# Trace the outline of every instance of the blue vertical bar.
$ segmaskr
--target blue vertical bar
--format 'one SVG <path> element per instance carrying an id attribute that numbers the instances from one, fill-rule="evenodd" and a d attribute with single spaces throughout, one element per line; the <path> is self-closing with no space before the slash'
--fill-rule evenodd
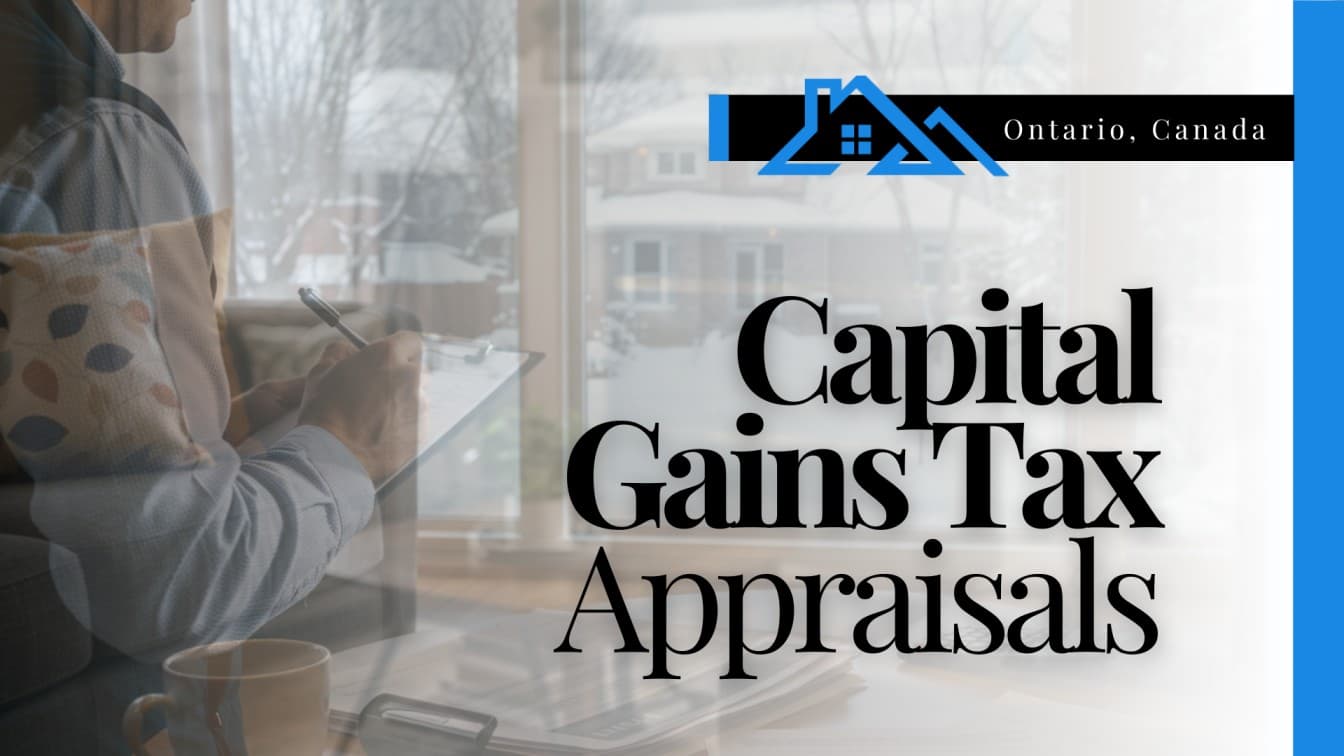
<path id="1" fill-rule="evenodd" d="M 1339 692 L 1344 676 L 1340 666 L 1341 586 L 1344 558 L 1338 522 L 1344 509 L 1344 488 L 1336 481 L 1344 466 L 1344 418 L 1340 413 L 1341 364 L 1344 336 L 1338 327 L 1344 270 L 1344 243 L 1339 228 L 1344 209 L 1341 181 L 1344 176 L 1344 157 L 1337 136 L 1344 125 L 1344 100 L 1339 79 L 1344 69 L 1344 3 L 1327 0 L 1299 0 L 1294 3 L 1294 90 L 1295 96 L 1294 235 L 1294 739 L 1300 753 L 1341 753 Z"/>
<path id="2" fill-rule="evenodd" d="M 709 99 L 709 161 L 729 161 L 729 96 L 725 94 L 710 94 Z"/>

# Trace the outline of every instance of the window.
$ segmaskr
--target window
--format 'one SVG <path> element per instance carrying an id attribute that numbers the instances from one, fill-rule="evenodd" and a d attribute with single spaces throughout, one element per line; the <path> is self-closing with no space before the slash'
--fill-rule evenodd
<path id="1" fill-rule="evenodd" d="M 438 0 L 358 0 L 354 2 L 231 0 L 228 5 L 231 54 L 210 57 L 230 62 L 232 118 L 229 128 L 238 261 L 230 267 L 230 296 L 241 299 L 276 299 L 303 310 L 293 295 L 297 285 L 316 286 L 326 298 L 362 303 L 364 322 L 376 322 L 380 312 L 413 314 L 423 330 L 513 346 L 519 345 L 518 158 L 518 18 L 516 4 Z M 521 394 L 513 387 L 492 400 L 417 473 L 417 516 L 434 524 L 507 523 L 517 517 L 521 498 Z M 265 353 L 264 323 L 235 319 L 242 326 L 233 340 L 240 359 Z M 253 381 L 291 377 L 260 370 L 253 359 Z"/>
<path id="2" fill-rule="evenodd" d="M 701 175 L 701 160 L 699 154 L 696 150 L 666 149 L 652 151 L 652 173 L 655 177 L 665 179 L 680 179 L 695 178 Z"/>
<path id="3" fill-rule="evenodd" d="M 630 244 L 627 259 L 626 282 L 626 298 L 629 303 L 636 305 L 662 305 L 668 302 L 666 281 L 667 267 L 666 247 L 661 241 L 647 240 L 637 240 Z"/>
<path id="4" fill-rule="evenodd" d="M 928 90 L 949 76 L 952 88 L 1069 91 L 1068 67 L 1057 65 L 1071 27 L 1066 5 L 1006 9 L 1014 23 L 987 21 L 951 3 L 925 9 L 977 39 L 1010 34 L 1021 46 L 1008 66 L 992 56 L 969 68 L 948 69 L 920 43 L 907 55 L 860 49 L 869 32 L 907 25 L 905 3 L 826 20 L 827 33 L 796 45 L 818 11 L 798 4 L 750 0 L 753 34 L 699 39 L 701 30 L 740 23 L 743 9 L 714 2 L 633 3 L 622 0 L 530 0 L 526 3 L 465 0 L 233 0 L 200 6 L 229 24 L 230 35 L 206 35 L 207 67 L 225 63 L 232 85 L 177 99 L 180 104 L 228 103 L 229 113 L 190 113 L 178 123 L 209 149 L 200 166 L 216 197 L 235 197 L 236 256 L 228 267 L 231 297 L 292 299 L 296 281 L 321 284 L 325 296 L 413 312 L 427 330 L 490 339 L 504 347 L 525 344 L 551 355 L 519 390 L 483 411 L 478 426 L 461 431 L 421 480 L 419 514 L 441 524 L 511 533 L 515 517 L 533 543 L 561 537 L 575 527 L 551 481 L 527 475 L 552 458 L 559 480 L 565 441 L 601 418 L 666 418 L 682 412 L 686 444 L 705 444 L 704 429 L 721 427 L 724 393 L 734 381 L 704 380 L 705 366 L 731 365 L 735 325 L 747 307 L 778 292 L 833 287 L 833 307 L 868 305 L 894 317 L 919 317 L 931 292 L 908 284 L 911 261 L 892 253 L 916 246 L 915 277 L 946 283 L 985 264 L 962 247 L 921 248 L 914 233 L 945 239 L 938 225 L 913 230 L 900 222 L 902 201 L 944 202 L 951 182 L 904 180 L 905 198 L 864 177 L 760 177 L 752 164 L 709 166 L 705 149 L 705 92 L 797 91 L 802 78 L 820 71 L 853 70 L 855 53 L 867 56 L 859 68 L 884 85 Z M 986 208 L 970 179 L 954 212 L 926 214 L 929 221 L 965 229 L 979 218 L 1024 218 L 1038 265 L 1004 273 L 1005 281 L 1053 269 L 1066 200 L 1006 197 Z M 808 428 L 819 446 L 887 443 L 887 418 L 870 428 L 828 427 L 826 413 Z M 874 130 L 889 126 L 842 115 L 826 132 L 852 156 L 875 155 Z M 183 78 L 150 91 L 195 92 L 197 68 L 183 67 Z M 584 375 L 585 349 L 603 351 L 604 371 Z M 778 442 L 793 430 L 772 418 L 762 444 Z M 786 288 L 784 248 L 767 230 L 786 228 L 790 285 Z M 693 187 L 695 196 L 668 200 L 658 190 Z M 891 264 L 878 276 L 864 259 Z"/>
<path id="5" fill-rule="evenodd" d="M 683 152 L 679 154 L 678 170 L 681 175 L 695 175 L 697 171 L 696 153 L 692 152 Z"/>
<path id="6" fill-rule="evenodd" d="M 736 290 L 734 294 L 736 307 L 740 310 L 748 310 L 760 303 L 764 299 L 782 293 L 784 262 L 783 245 L 779 243 L 738 245 L 736 252 Z"/>
<path id="7" fill-rule="evenodd" d="M 1019 64 L 1004 66 L 991 56 L 953 69 L 917 34 L 903 55 L 904 35 L 886 32 L 910 27 L 910 3 L 865 3 L 862 13 L 830 14 L 818 3 L 752 1 L 750 10 L 708 0 L 667 3 L 584 0 L 589 25 L 610 33 L 584 35 L 585 60 L 615 62 L 603 72 L 590 67 L 582 82 L 586 115 L 583 152 L 592 161 L 623 158 L 587 189 L 578 223 L 586 234 L 582 272 L 581 293 L 568 299 L 583 304 L 587 354 L 568 362 L 600 367 L 581 376 L 581 428 L 616 419 L 663 421 L 661 443 L 670 448 L 740 448 L 731 419 L 756 399 L 735 375 L 737 331 L 750 308 L 777 294 L 828 296 L 835 320 L 896 323 L 936 322 L 928 313 L 948 300 L 924 281 L 955 286 L 960 263 L 975 271 L 985 266 L 976 251 L 950 242 L 1001 216 L 1019 218 L 1039 234 L 1010 253 L 1036 250 L 1042 261 L 1065 249 L 1058 214 L 1066 204 L 1000 196 L 986 206 L 975 176 L 955 183 L 916 178 L 886 183 L 849 170 L 827 177 L 759 176 L 760 163 L 709 163 L 705 149 L 706 92 L 799 94 L 802 80 L 818 72 L 852 70 L 859 55 L 865 73 L 887 86 L 931 90 L 983 82 L 986 92 L 1018 91 L 1025 75 L 1040 92 L 1068 91 L 1069 74 L 1051 62 L 1055 50 L 1068 50 L 1069 9 L 1048 2 L 1003 10 L 1029 32 L 1030 54 Z M 819 404 L 782 410 L 762 408 L 766 428 L 748 443 L 763 449 L 792 448 L 801 436 L 812 446 L 859 452 L 892 444 L 891 416 L 878 413 L 839 414 Z M 771 375 L 806 396 L 818 355 L 833 355 L 834 346 L 811 318 L 781 310 L 769 355 Z M 668 477 L 665 460 L 654 460 L 637 444 L 627 444 L 594 473 L 612 522 L 630 522 L 632 502 L 624 481 L 668 481 L 667 495 L 704 477 L 699 466 L 684 481 Z M 614 534 L 571 515 L 566 530 L 643 550 L 645 543 L 666 542 L 684 558 L 691 540 L 786 543 L 801 537 L 794 529 L 753 529 L 731 532 L 644 527 Z M 883 149 L 876 137 L 891 132 L 881 119 L 841 110 L 818 137 L 845 152 L 847 160 L 877 160 Z M 1016 31 L 956 3 L 933 3 L 918 12 L 996 40 Z M 912 508 L 904 534 L 946 527 L 950 514 L 936 505 Z M 809 533 L 808 537 L 890 545 L 891 533 Z M 955 468 L 922 473 L 915 496 L 930 498 L 942 474 L 955 487 Z M 804 489 L 808 505 L 818 502 L 817 464 L 809 461 Z M 705 35 L 704 30 L 739 23 L 750 16 L 751 34 Z M 729 469 L 729 508 L 737 507 L 742 473 Z M 769 507 L 775 475 L 766 467 L 762 496 Z M 923 240 L 940 242 L 920 255 Z M 913 206 L 916 224 L 901 220 Z M 806 34 L 820 24 L 827 34 Z M 864 48 L 874 38 L 887 46 Z"/>
<path id="8" fill-rule="evenodd" d="M 871 141 L 872 129 L 871 124 L 843 124 L 841 128 L 841 151 L 843 155 L 872 155 L 872 145 Z"/>
<path id="9" fill-rule="evenodd" d="M 668 29 L 694 30 L 737 22 L 742 11 L 702 0 L 690 5 L 588 0 L 499 3 L 438 0 L 361 0 L 340 13 L 318 0 L 231 0 L 228 16 L 232 29 L 232 129 L 238 259 L 231 269 L 234 296 L 293 298 L 294 278 L 332 281 L 323 294 L 412 310 L 428 331 L 461 331 L 463 322 L 485 324 L 464 334 L 551 353 L 525 389 L 487 413 L 480 428 L 466 429 L 423 481 L 419 511 L 424 518 L 492 521 L 555 512 L 557 507 L 519 505 L 560 499 L 547 481 L 526 482 L 533 457 L 563 458 L 563 443 L 600 417 L 668 417 L 689 407 L 702 412 L 683 423 L 687 444 L 704 443 L 697 429 L 716 427 L 725 381 L 702 380 L 702 366 L 730 364 L 735 325 L 746 309 L 779 292 L 834 286 L 834 306 L 866 304 L 914 318 L 927 287 L 906 285 L 911 262 L 892 253 L 913 247 L 919 283 L 950 283 L 962 249 L 921 246 L 915 233 L 942 240 L 939 226 L 910 228 L 900 222 L 903 201 L 945 202 L 948 182 L 905 181 L 906 197 L 864 177 L 760 177 L 752 164 L 709 166 L 705 147 L 705 92 L 761 92 L 760 61 L 791 95 L 809 71 L 846 69 L 869 27 L 840 21 L 802 51 L 793 44 L 799 28 L 816 21 L 815 11 L 792 3 L 752 2 L 758 34 L 691 45 Z M 1020 67 L 987 63 L 975 71 L 988 91 L 1013 91 L 1025 75 L 1044 91 L 1067 90 L 1068 80 L 1040 45 Z M 433 269 L 464 273 L 450 282 L 410 275 L 376 277 L 390 244 L 433 243 Z M 874 159 L 879 121 L 840 116 L 826 131 L 852 159 Z M 884 53 L 863 64 L 875 81 L 923 88 L 942 67 L 931 57 L 895 70 Z M 976 217 L 1013 216 L 1016 206 L 985 208 L 969 180 L 954 213 L 922 216 L 963 227 Z M 819 444 L 884 443 L 887 426 L 829 428 L 824 419 L 811 429 Z M 1024 11 L 1029 40 L 1049 38 L 1070 26 L 1060 13 Z M 988 33 L 981 18 L 938 5 L 945 23 Z M 868 20 L 893 29 L 907 22 L 898 3 L 886 19 L 876 7 Z M 1059 202 L 1023 213 L 1050 230 Z M 592 361 L 567 349 L 603 351 L 601 375 L 583 374 Z M 857 261 L 870 256 L 891 265 L 879 276 Z M 522 429 L 548 440 L 520 450 Z M 772 419 L 762 444 L 790 429 Z M 545 533 L 569 532 L 563 511 Z M 786 228 L 783 244 L 768 231 Z"/>

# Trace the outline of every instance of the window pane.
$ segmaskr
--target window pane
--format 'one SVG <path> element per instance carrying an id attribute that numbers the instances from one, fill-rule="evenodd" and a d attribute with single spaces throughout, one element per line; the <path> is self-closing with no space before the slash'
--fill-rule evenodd
<path id="1" fill-rule="evenodd" d="M 764 269 L 767 274 L 777 274 L 782 273 L 784 262 L 783 246 L 780 244 L 766 244 L 764 247 Z"/>
<path id="2" fill-rule="evenodd" d="M 805 3 L 794 0 L 666 3 L 587 0 L 585 102 L 601 103 L 599 115 L 585 120 L 591 194 L 585 204 L 588 281 L 586 323 L 602 323 L 603 370 L 588 377 L 586 425 L 637 416 L 662 421 L 660 442 L 671 448 L 743 449 L 730 420 L 747 408 L 764 413 L 765 431 L 748 442 L 755 449 L 797 448 L 797 438 L 851 457 L 867 449 L 905 443 L 913 464 L 931 453 L 927 437 L 892 438 L 893 416 L 864 407 L 852 414 L 823 404 L 772 411 L 747 391 L 736 368 L 735 339 L 745 315 L 767 297 L 786 295 L 830 301 L 831 328 L 863 321 L 889 326 L 974 319 L 980 308 L 972 286 L 1002 285 L 1024 299 L 1055 283 L 1068 253 L 1064 209 L 1069 201 L 1063 167 L 1034 165 L 1030 189 L 1018 177 L 1006 184 L 969 170 L 955 181 L 909 176 L 888 179 L 866 175 L 867 165 L 846 165 L 830 176 L 760 178 L 760 163 L 709 163 L 704 150 L 708 93 L 801 94 L 804 79 L 821 71 L 865 73 L 886 91 L 1067 92 L 1071 73 L 1057 62 L 1070 56 L 1072 0 L 1001 3 L 987 16 L 976 3 Z M 833 345 L 812 320 L 781 312 L 772 324 L 771 376 L 813 384 L 776 387 L 804 395 L 815 387 L 816 366 L 835 359 Z M 634 280 L 645 263 L 608 252 L 633 236 L 666 239 L 676 296 L 661 307 L 630 307 L 632 289 L 651 302 L 650 282 Z M 629 515 L 621 480 L 668 481 L 667 472 L 634 452 L 603 467 L 623 475 L 600 481 L 612 519 Z M 807 467 L 800 485 L 805 519 L 820 498 L 815 468 Z M 911 512 L 909 528 L 945 523 L 949 514 L 931 505 Z M 913 483 L 912 500 L 958 483 L 933 477 Z M 855 153 L 884 127 L 851 122 Z M 735 538 L 797 538 L 797 531 L 735 531 Z M 774 470 L 767 467 L 762 487 L 767 509 L 776 498 Z M 929 239 L 943 243 L 934 260 L 921 255 L 920 244 Z M 727 484 L 733 509 L 741 481 L 731 467 Z M 930 366 L 930 385 L 946 386 L 941 362 Z M 1012 250 L 989 249 L 989 239 L 1018 239 Z M 958 31 L 956 37 L 929 34 L 930 25 Z M 832 537 L 863 538 L 873 534 L 836 532 Z M 641 535 L 662 536 L 668 531 L 650 528 Z M 955 254 L 956 267 L 940 267 Z M 1011 48 L 1012 55 L 984 54 Z"/>
<path id="3" fill-rule="evenodd" d="M 697 155 L 693 152 L 682 152 L 679 157 L 680 160 L 679 165 L 680 173 L 684 175 L 695 175 L 697 167 Z"/>
<path id="4" fill-rule="evenodd" d="M 647 274 L 660 274 L 662 270 L 662 249 L 661 244 L 654 242 L 636 242 L 633 248 L 633 271 L 636 275 Z"/>
<path id="5" fill-rule="evenodd" d="M 517 107 L 515 3 L 468 0 L 346 0 L 336 5 L 319 0 L 233 0 L 229 1 L 237 254 L 231 296 L 294 302 L 297 286 L 314 286 L 329 300 L 361 303 L 371 336 L 385 335 L 388 313 L 410 312 L 425 331 L 491 341 L 504 347 L 517 345 L 516 175 Z M 518 511 L 518 407 L 517 390 L 483 409 L 481 419 L 461 432 L 418 473 L 421 517 L 510 517 Z M 243 335 L 257 335 L 255 349 L 265 344 L 263 323 L 250 323 Z M 295 343 L 319 342 L 303 336 L 306 326 L 296 326 Z M 291 376 L 257 374 L 253 380 Z"/>
<path id="6" fill-rule="evenodd" d="M 661 175 L 670 175 L 674 174 L 676 165 L 674 152 L 658 152 L 658 173 Z"/>

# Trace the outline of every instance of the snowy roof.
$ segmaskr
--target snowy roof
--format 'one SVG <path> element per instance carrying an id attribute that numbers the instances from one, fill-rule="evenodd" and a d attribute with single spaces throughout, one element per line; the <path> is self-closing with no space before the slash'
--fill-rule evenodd
<path id="1" fill-rule="evenodd" d="M 708 124 L 708 97 L 692 97 L 664 107 L 647 111 L 588 137 L 586 144 L 590 152 L 599 153 L 631 149 L 642 146 L 677 146 L 703 144 L 707 142 Z"/>
<path id="2" fill-rule="evenodd" d="M 648 229 L 681 229 L 693 231 L 714 231 L 734 229 L 766 229 L 844 233 L 891 231 L 902 229 L 899 203 L 883 180 L 860 174 L 856 176 L 835 176 L 809 183 L 807 201 L 768 195 L 726 194 L 687 190 L 608 196 L 590 195 L 586 209 L 586 227 L 590 230 Z M 927 178 L 908 177 L 903 188 L 910 217 L 915 219 L 918 228 L 933 230 L 946 229 L 957 190 Z M 964 231 L 983 231 L 998 225 L 1003 220 L 997 213 L 972 197 L 962 193 L 957 206 L 957 228 Z M 488 218 L 482 225 L 482 234 L 494 236 L 516 235 L 519 211 L 511 210 Z"/>
<path id="3" fill-rule="evenodd" d="M 476 264 L 461 257 L 461 249 L 445 244 L 423 243 L 383 242 L 380 270 L 378 257 L 369 257 L 363 261 L 360 279 L 367 282 L 435 284 L 485 281 L 497 273 L 490 268 Z M 320 254 L 304 253 L 296 256 L 290 282 L 318 286 L 339 286 L 348 284 L 351 279 L 351 259 L 345 254 L 324 253 Z"/>
<path id="4" fill-rule="evenodd" d="M 586 224 L 589 229 L 645 228 L 673 228 L 704 229 L 772 226 L 786 228 L 815 227 L 828 222 L 825 213 L 790 200 L 766 196 L 733 196 L 694 191 L 663 192 L 591 198 L 586 209 Z M 486 219 L 481 230 L 484 234 L 512 235 L 517 227 L 518 210 L 513 210 Z"/>
<path id="5" fill-rule="evenodd" d="M 322 254 L 302 253 L 295 256 L 293 268 L 289 277 L 290 284 L 301 284 L 307 286 L 346 286 L 352 281 L 352 263 L 350 258 L 342 254 Z M 363 261 L 360 267 L 360 280 L 372 280 L 376 278 L 376 260 L 371 258 Z"/>
<path id="6" fill-rule="evenodd" d="M 903 205 L 919 230 L 945 231 L 955 211 L 956 229 L 980 233 L 996 229 L 1007 220 L 1002 215 L 976 198 L 967 179 L 960 176 L 928 177 L 909 176 L 885 179 L 866 175 L 867 165 L 841 167 L 841 173 L 807 182 L 807 203 L 830 208 L 839 230 L 874 231 L 899 229 Z M 968 173 L 981 170 L 979 164 L 969 162 L 960 164 Z"/>
<path id="7" fill-rule="evenodd" d="M 492 273 L 490 269 L 461 258 L 461 250 L 447 244 L 387 242 L 383 244 L 381 281 L 388 283 L 415 283 L 430 284 L 486 281 Z"/>

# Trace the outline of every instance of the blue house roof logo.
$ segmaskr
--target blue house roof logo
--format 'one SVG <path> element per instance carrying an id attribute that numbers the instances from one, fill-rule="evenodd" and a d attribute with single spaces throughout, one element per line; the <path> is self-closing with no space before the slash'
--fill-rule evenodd
<path id="1" fill-rule="evenodd" d="M 919 124 L 910 118 L 869 77 L 860 75 L 852 78 L 847 84 L 837 78 L 810 78 L 805 80 L 805 119 L 803 127 L 758 171 L 762 176 L 821 176 L 833 174 L 842 163 L 794 160 L 802 149 L 816 139 L 828 136 L 838 138 L 839 155 L 855 159 L 872 155 L 876 162 L 867 174 L 875 176 L 928 175 L 964 175 L 964 171 L 929 136 L 934 129 L 941 129 L 954 139 L 993 176 L 1009 175 L 942 107 L 938 107 Z M 874 155 L 874 123 L 843 121 L 837 130 L 827 129 L 828 134 L 822 134 L 821 94 L 829 94 L 829 116 L 851 96 L 862 97 L 900 136 L 894 145 L 881 157 Z M 727 160 L 728 95 L 711 95 L 710 100 L 710 160 Z M 910 159 L 913 151 L 923 160 Z"/>

